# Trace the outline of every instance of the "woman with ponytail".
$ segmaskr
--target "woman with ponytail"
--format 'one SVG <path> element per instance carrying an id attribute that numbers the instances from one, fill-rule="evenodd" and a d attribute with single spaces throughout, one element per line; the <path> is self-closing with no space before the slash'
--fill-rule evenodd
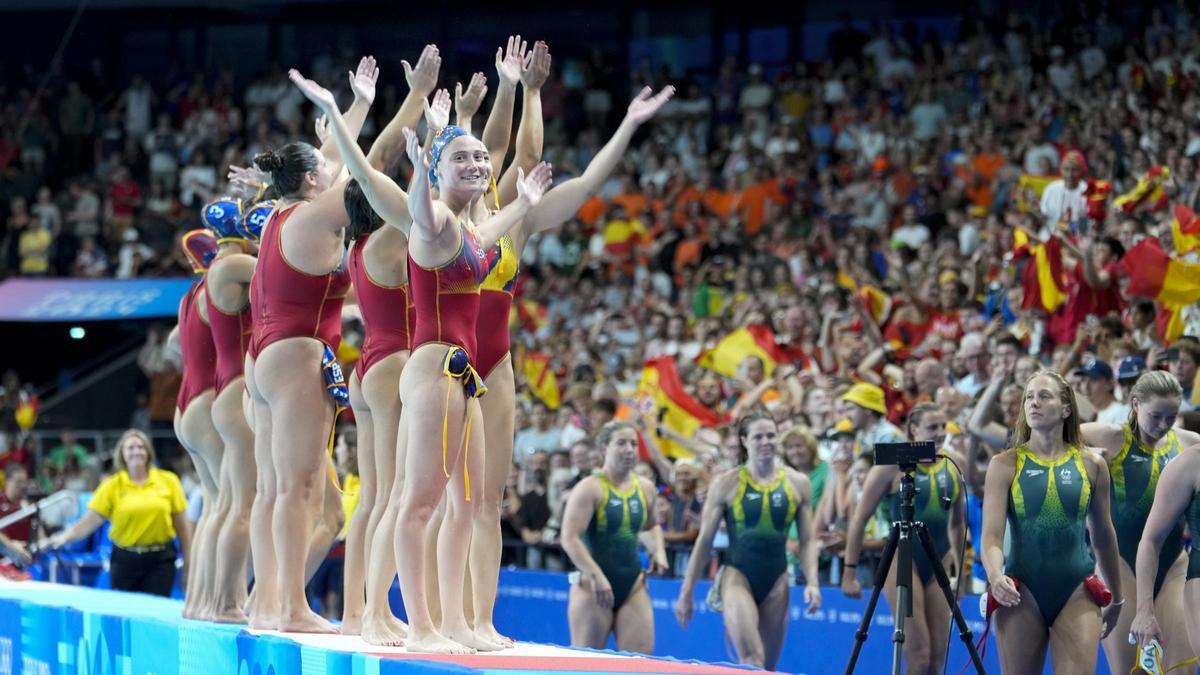
<path id="1" fill-rule="evenodd" d="M 708 566 L 713 540 L 723 518 L 730 539 L 726 565 L 719 571 L 708 601 L 713 610 L 724 612 L 727 633 L 733 643 L 741 663 L 773 671 L 782 651 L 788 620 L 789 594 L 786 545 L 791 523 L 797 524 L 806 582 L 804 597 L 810 614 L 820 608 L 817 548 L 812 534 L 811 485 L 807 476 L 784 465 L 779 457 L 777 424 L 766 412 L 752 412 L 737 421 L 740 466 L 722 474 L 710 485 L 701 517 L 701 525 L 675 607 L 676 618 L 685 629 L 694 612 L 694 587 L 702 571 Z"/>

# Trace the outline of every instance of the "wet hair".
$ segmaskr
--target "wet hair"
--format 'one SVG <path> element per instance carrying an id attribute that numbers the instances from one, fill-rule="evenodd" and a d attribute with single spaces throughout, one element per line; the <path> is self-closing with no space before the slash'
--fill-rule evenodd
<path id="1" fill-rule="evenodd" d="M 623 421 L 613 420 L 602 426 L 595 436 L 595 444 L 598 449 L 605 450 L 614 436 L 616 432 L 627 429 L 636 432 L 636 428 L 632 424 Z"/>
<path id="2" fill-rule="evenodd" d="M 1033 380 L 1043 376 L 1054 380 L 1058 388 L 1059 400 L 1070 408 L 1070 416 L 1063 420 L 1062 440 L 1069 446 L 1078 447 L 1082 446 L 1078 403 L 1073 389 L 1063 376 L 1053 370 L 1041 370 L 1034 374 L 1026 384 L 1023 390 L 1023 396 L 1028 390 L 1029 385 Z M 1027 422 L 1024 401 L 1023 397 L 1019 415 L 1012 439 L 1015 447 L 1026 444 L 1031 436 L 1031 430 Z"/>
<path id="3" fill-rule="evenodd" d="M 276 187 L 283 197 L 297 197 L 303 189 L 305 174 L 318 170 L 317 150 L 312 145 L 302 142 L 294 142 L 283 146 L 277 150 L 267 150 L 254 157 L 254 164 L 262 170 L 270 173 L 272 185 Z"/>
<path id="4" fill-rule="evenodd" d="M 922 418 L 928 413 L 934 411 L 941 412 L 941 407 L 932 402 L 923 402 L 916 405 L 909 411 L 905 427 L 906 434 L 911 440 L 913 427 L 919 424 Z"/>
<path id="5" fill-rule="evenodd" d="M 755 411 L 745 415 L 738 420 L 736 425 L 739 453 L 739 463 L 744 465 L 748 460 L 748 450 L 743 439 L 748 432 L 749 426 L 757 421 L 764 420 L 769 421 L 773 424 L 777 425 L 772 415 L 763 411 Z"/>
<path id="6" fill-rule="evenodd" d="M 1166 371 L 1153 370 L 1145 373 L 1139 377 L 1129 393 L 1130 407 L 1128 422 L 1135 439 L 1139 438 L 1138 411 L 1131 406 L 1134 399 L 1143 404 L 1156 397 L 1183 399 L 1183 390 L 1181 385 L 1174 375 Z"/>
<path id="7" fill-rule="evenodd" d="M 370 234 L 377 230 L 384 225 L 384 221 L 372 208 L 357 180 L 351 179 L 346 185 L 343 192 L 344 205 L 349 218 L 348 234 L 351 240 Z"/>

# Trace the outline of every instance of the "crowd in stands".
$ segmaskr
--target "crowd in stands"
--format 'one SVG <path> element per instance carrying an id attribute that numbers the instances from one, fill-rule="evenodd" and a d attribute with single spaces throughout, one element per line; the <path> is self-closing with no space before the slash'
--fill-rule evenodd
<path id="1" fill-rule="evenodd" d="M 1026 379 L 1043 366 L 1068 375 L 1089 418 L 1123 421 L 1131 379 L 1148 369 L 1168 369 L 1185 388 L 1183 413 L 1191 411 L 1200 347 L 1200 312 L 1135 292 L 1122 257 L 1147 239 L 1175 262 L 1193 262 L 1197 252 L 1178 246 L 1176 205 L 1196 210 L 1200 188 L 1200 33 L 1186 2 L 1147 9 L 1140 23 L 1104 12 L 1049 26 L 1015 14 L 996 22 L 964 22 L 953 40 L 879 23 L 868 33 L 845 22 L 830 38 L 827 61 L 770 69 L 729 58 L 712 75 L 687 79 L 600 192 L 562 230 L 541 235 L 527 247 L 511 326 L 519 388 L 515 461 L 503 505 L 505 540 L 515 543 L 505 563 L 562 569 L 566 559 L 554 546 L 566 493 L 602 461 L 590 435 L 611 418 L 632 420 L 642 429 L 643 473 L 662 486 L 655 504 L 680 574 L 710 479 L 736 463 L 737 439 L 728 422 L 761 407 L 780 420 L 782 457 L 813 480 L 826 572 L 835 581 L 846 521 L 871 460 L 861 455 L 871 430 L 851 422 L 854 382 L 881 388 L 880 416 L 899 425 L 915 403 L 934 401 L 950 421 L 948 442 L 968 456 L 967 479 L 976 509 L 988 458 L 1007 443 Z M 8 205 L 0 270 L 7 274 L 112 277 L 184 274 L 174 239 L 196 223 L 198 208 L 221 188 L 225 168 L 312 129 L 304 99 L 277 68 L 239 92 L 227 78 L 183 77 L 152 85 L 139 78 L 120 89 L 95 63 L 86 77 L 57 84 L 35 100 L 28 85 L 11 87 L 0 115 L 0 169 Z M 559 180 L 576 174 L 595 154 L 629 92 L 680 79 L 646 59 L 624 81 L 600 55 L 586 60 L 563 60 L 542 92 L 547 159 Z M 639 386 L 649 372 L 679 378 L 684 395 L 666 403 Z M 169 366 L 155 360 L 151 336 L 143 369 L 171 401 Z M 373 113 L 391 116 L 404 93 L 387 77 Z M 1050 250 L 1061 256 L 1051 282 L 1029 273 Z M 342 358 L 351 363 L 362 329 L 348 323 Z M 672 405 L 693 405 L 689 424 L 659 414 Z M 41 490 L 72 480 L 34 470 L 31 475 Z M 311 69 L 326 82 L 343 82 L 330 65 Z M 364 127 L 365 139 L 382 127 L 382 116 Z M 63 465 L 78 460 L 64 438 Z M 1046 305 L 1049 284 L 1062 296 Z"/>

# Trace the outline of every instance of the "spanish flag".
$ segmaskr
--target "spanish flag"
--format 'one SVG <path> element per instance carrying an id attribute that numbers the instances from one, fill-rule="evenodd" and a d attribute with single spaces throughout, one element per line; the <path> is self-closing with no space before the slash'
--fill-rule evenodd
<path id="1" fill-rule="evenodd" d="M 1021 270 L 1021 277 L 1024 294 L 1022 309 L 1041 309 L 1052 314 L 1063 305 L 1067 299 L 1066 288 L 1066 278 L 1061 259 L 1061 243 L 1055 236 L 1043 243 L 1032 244 L 1023 230 L 1015 230 L 1014 235 L 1014 249 L 1018 257 L 1024 256 L 1028 257 Z"/>
<path id="2" fill-rule="evenodd" d="M 1105 180 L 1088 180 L 1084 195 L 1087 200 L 1087 217 L 1092 220 L 1102 222 L 1106 220 L 1107 214 L 1107 200 L 1113 189 L 1112 182 Z"/>
<path id="3" fill-rule="evenodd" d="M 1019 179 L 1016 193 L 1018 209 L 1022 212 L 1029 212 L 1037 209 L 1039 200 L 1046 187 L 1052 182 L 1059 179 L 1059 175 L 1036 175 L 1023 173 Z M 1031 204 L 1026 198 L 1026 193 L 1031 190 L 1035 198 Z"/>
<path id="4" fill-rule="evenodd" d="M 695 360 L 698 365 L 728 377 L 735 377 L 739 364 L 749 356 L 756 356 L 762 359 L 765 377 L 770 377 L 777 363 L 789 361 L 776 342 L 774 334 L 770 328 L 764 325 L 751 325 L 734 331 L 726 336 L 714 347 L 701 353 Z"/>
<path id="5" fill-rule="evenodd" d="M 1137 182 L 1133 189 L 1116 198 L 1113 202 L 1113 206 L 1125 213 L 1132 213 L 1139 209 L 1152 212 L 1161 210 L 1166 207 L 1168 199 L 1162 185 L 1170 176 L 1170 172 L 1167 167 L 1160 165 L 1153 165 Z"/>
<path id="6" fill-rule="evenodd" d="M 557 410 L 561 404 L 561 396 L 556 376 L 550 365 L 550 358 L 547 354 L 540 352 L 527 352 L 522 359 L 522 369 L 531 392 L 551 410 Z"/>
<path id="7" fill-rule="evenodd" d="M 638 401 L 650 401 L 662 416 L 661 423 L 679 435 L 690 438 L 699 429 L 705 427 L 714 428 L 726 422 L 725 418 L 704 406 L 689 395 L 679 378 L 674 357 L 664 356 L 649 360 L 645 363 L 638 390 Z M 664 454 L 671 458 L 692 456 L 691 451 L 662 437 L 659 442 Z"/>
<path id="8" fill-rule="evenodd" d="M 1172 224 L 1173 241 L 1176 254 L 1182 256 L 1194 250 L 1200 249 L 1200 218 L 1190 209 L 1182 205 L 1177 205 L 1174 209 L 1174 216 Z"/>
<path id="9" fill-rule="evenodd" d="M 1176 306 L 1180 307 L 1200 301 L 1200 264 L 1188 263 L 1173 258 L 1162 249 L 1155 238 L 1145 238 L 1127 252 L 1121 263 L 1130 280 L 1126 290 L 1129 296 L 1152 298 L 1169 307 Z"/>
<path id="10" fill-rule="evenodd" d="M 634 217 L 629 219 L 618 219 L 609 221 L 605 224 L 603 232 L 605 248 L 610 254 L 621 257 L 628 255 L 635 245 L 641 241 L 646 235 L 647 231 L 643 223 Z"/>
<path id="11" fill-rule="evenodd" d="M 547 323 L 548 311 L 546 306 L 526 297 L 514 303 L 510 312 L 510 326 L 519 325 L 521 329 L 529 333 L 535 333 Z"/>

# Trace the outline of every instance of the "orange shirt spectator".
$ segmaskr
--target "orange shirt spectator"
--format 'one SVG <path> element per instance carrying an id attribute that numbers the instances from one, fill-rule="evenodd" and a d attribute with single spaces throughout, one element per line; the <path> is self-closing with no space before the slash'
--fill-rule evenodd
<path id="1" fill-rule="evenodd" d="M 607 208 L 606 202 L 597 195 L 593 195 L 581 206 L 577 213 L 578 219 L 585 224 L 590 225 L 595 225 L 599 219 L 603 216 Z"/>
<path id="2" fill-rule="evenodd" d="M 648 202 L 645 196 L 639 192 L 633 191 L 631 192 L 623 192 L 612 197 L 611 202 L 623 208 L 625 217 L 631 219 L 638 218 L 644 214 L 648 206 Z"/>
<path id="3" fill-rule="evenodd" d="M 974 170 L 988 182 L 992 182 L 995 178 L 997 172 L 1005 166 L 1005 161 L 1002 155 L 997 152 L 981 152 L 973 157 L 972 164 Z"/>

